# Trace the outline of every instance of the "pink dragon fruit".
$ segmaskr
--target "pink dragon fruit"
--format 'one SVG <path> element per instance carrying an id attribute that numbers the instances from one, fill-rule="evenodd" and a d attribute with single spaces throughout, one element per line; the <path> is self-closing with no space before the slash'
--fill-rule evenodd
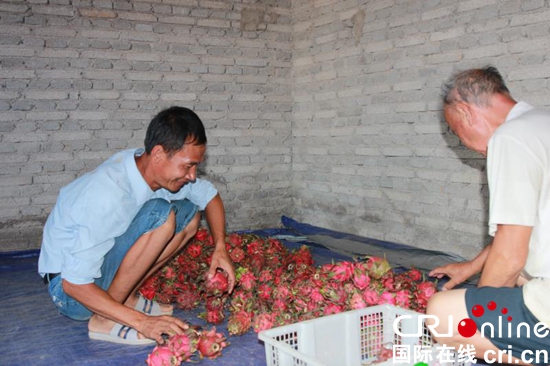
<path id="1" fill-rule="evenodd" d="M 247 270 L 241 273 L 238 277 L 238 281 L 240 285 L 244 290 L 249 291 L 253 290 L 256 285 L 257 280 L 256 279 L 255 275 L 251 272 Z"/>
<path id="2" fill-rule="evenodd" d="M 417 289 L 422 297 L 428 299 L 436 293 L 437 291 L 436 285 L 434 283 L 427 281 L 426 281 L 417 285 Z"/>
<path id="3" fill-rule="evenodd" d="M 260 281 L 258 282 L 268 282 L 272 281 L 274 276 L 273 275 L 272 271 L 269 269 L 265 269 L 260 272 L 258 280 Z"/>
<path id="4" fill-rule="evenodd" d="M 379 299 L 378 304 L 386 304 L 395 305 L 396 300 L 395 299 L 395 293 L 385 292 L 381 294 Z"/>
<path id="5" fill-rule="evenodd" d="M 201 255 L 202 251 L 202 245 L 201 245 L 198 243 L 190 243 L 186 248 L 188 254 L 193 258 L 197 258 Z"/>
<path id="6" fill-rule="evenodd" d="M 199 316 L 205 320 L 209 323 L 214 324 L 218 324 L 222 323 L 225 317 L 225 315 L 223 311 L 219 310 L 207 310 L 206 313 L 201 313 Z"/>
<path id="7" fill-rule="evenodd" d="M 258 297 L 263 300 L 270 300 L 272 295 L 273 290 L 271 286 L 270 285 L 266 283 L 263 283 L 258 286 L 257 291 Z"/>
<path id="8" fill-rule="evenodd" d="M 398 291 L 395 295 L 395 304 L 398 306 L 405 308 L 409 308 L 410 304 L 410 298 L 411 296 L 409 291 L 407 290 L 401 290 L 403 291 Z"/>
<path id="9" fill-rule="evenodd" d="M 304 264 L 307 266 L 311 266 L 314 262 L 311 253 L 306 245 L 302 245 L 299 250 L 292 253 L 292 261 L 294 261 L 297 265 Z"/>
<path id="10" fill-rule="evenodd" d="M 252 314 L 248 312 L 244 311 L 237 311 L 239 312 L 232 313 L 228 319 L 227 328 L 230 335 L 241 335 L 246 333 L 251 328 L 252 324 Z"/>
<path id="11" fill-rule="evenodd" d="M 241 289 L 237 289 L 232 295 L 231 300 L 228 308 L 232 311 L 238 311 L 242 310 L 247 311 L 253 311 L 257 303 L 256 299 L 251 292 L 246 292 Z"/>
<path id="12" fill-rule="evenodd" d="M 239 247 L 235 247 L 237 248 L 232 249 L 230 253 L 231 260 L 235 263 L 241 263 L 245 257 L 246 255 L 245 251 L 241 248 Z"/>
<path id="13" fill-rule="evenodd" d="M 324 309 L 324 315 L 338 314 L 344 311 L 344 307 L 343 306 L 331 303 L 330 303 L 326 305 Z"/>
<path id="14" fill-rule="evenodd" d="M 365 262 L 359 262 L 354 265 L 352 281 L 357 288 L 362 290 L 368 287 L 370 283 L 370 278 L 368 274 L 368 270 L 367 266 Z"/>
<path id="15" fill-rule="evenodd" d="M 181 364 L 181 360 L 174 352 L 170 347 L 166 346 L 156 346 L 148 357 L 146 361 L 147 365 L 152 366 L 178 366 Z"/>
<path id="16" fill-rule="evenodd" d="M 223 348 L 226 348 L 229 344 L 226 340 L 225 336 L 221 333 L 216 333 L 216 328 L 214 327 L 210 330 L 201 332 L 198 339 L 197 348 L 199 352 L 201 358 L 214 359 L 221 356 Z"/>
<path id="17" fill-rule="evenodd" d="M 178 358 L 182 362 L 187 361 L 197 350 L 198 335 L 194 330 L 188 329 L 183 333 L 174 335 L 169 339 L 168 346 Z"/>
<path id="18" fill-rule="evenodd" d="M 367 304 L 368 305 L 374 305 L 378 304 L 379 300 L 379 295 L 376 291 L 371 289 L 366 289 L 368 290 L 363 291 L 363 298 Z"/>
<path id="19" fill-rule="evenodd" d="M 378 257 L 368 257 L 367 262 L 367 266 L 369 270 L 369 275 L 375 279 L 379 279 L 391 270 L 391 266 L 388 261 L 384 258 Z"/>
<path id="20" fill-rule="evenodd" d="M 254 241 L 250 243 L 247 246 L 246 250 L 248 254 L 252 256 L 255 254 L 263 253 L 262 252 L 262 246 L 259 241 Z"/>
<path id="21" fill-rule="evenodd" d="M 206 298 L 205 306 L 206 310 L 211 311 L 221 311 L 225 305 L 226 297 L 222 297 L 210 296 Z"/>
<path id="22" fill-rule="evenodd" d="M 310 294 L 310 297 L 313 302 L 314 301 L 321 303 L 322 302 L 324 298 L 319 289 L 317 288 L 313 288 Z"/>
<path id="23" fill-rule="evenodd" d="M 253 327 L 255 332 L 259 332 L 263 330 L 267 330 L 272 328 L 275 320 L 275 318 L 274 314 L 270 313 L 258 313 L 254 319 L 253 323 Z"/>
<path id="24" fill-rule="evenodd" d="M 242 246 L 243 242 L 243 240 L 242 236 L 236 233 L 230 233 L 229 236 L 228 240 L 231 245 L 235 247 L 239 247 Z"/>
<path id="25" fill-rule="evenodd" d="M 414 281 L 418 281 L 422 279 L 422 272 L 416 268 L 411 268 L 407 273 L 408 277 Z"/>
<path id="26" fill-rule="evenodd" d="M 360 293 L 356 293 L 352 295 L 349 305 L 351 309 L 359 309 L 367 307 L 367 304 Z"/>
<path id="27" fill-rule="evenodd" d="M 275 299 L 272 307 L 281 311 L 286 311 L 288 308 L 287 301 L 286 301 L 282 299 Z"/>
<path id="28" fill-rule="evenodd" d="M 178 287 L 176 291 L 175 301 L 178 307 L 187 310 L 191 310 L 195 308 L 199 305 L 201 298 L 196 286 L 190 283 Z"/>
<path id="29" fill-rule="evenodd" d="M 347 294 L 344 288 L 343 288 L 334 282 L 327 282 L 324 287 L 320 289 L 320 292 L 325 299 L 334 303 L 340 304 L 344 304 L 347 298 Z"/>
<path id="30" fill-rule="evenodd" d="M 277 299 L 285 300 L 289 298 L 290 294 L 290 290 L 287 285 L 280 285 L 276 287 L 274 291 L 274 297 Z"/>
<path id="31" fill-rule="evenodd" d="M 227 273 L 219 271 L 215 273 L 212 277 L 206 279 L 205 284 L 204 282 L 204 287 L 207 293 L 207 295 L 211 295 L 218 296 L 222 294 L 227 291 L 229 287 Z"/>
<path id="32" fill-rule="evenodd" d="M 421 313 L 425 313 L 428 301 L 428 300 L 437 290 L 435 284 L 431 282 L 428 281 L 418 284 L 417 288 L 417 292 L 415 292 L 414 298 L 416 305 L 413 309 Z"/>
<path id="33" fill-rule="evenodd" d="M 334 264 L 329 272 L 329 278 L 335 281 L 340 282 L 344 282 L 348 280 L 352 277 L 353 273 L 353 263 L 349 262 L 342 261 Z"/>

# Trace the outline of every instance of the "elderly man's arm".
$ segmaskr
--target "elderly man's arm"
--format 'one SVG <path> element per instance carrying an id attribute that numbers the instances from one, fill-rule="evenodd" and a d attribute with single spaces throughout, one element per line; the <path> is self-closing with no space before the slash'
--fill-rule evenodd
<path id="1" fill-rule="evenodd" d="M 493 244 L 488 244 L 474 259 L 462 262 L 449 264 L 436 268 L 429 273 L 429 276 L 440 278 L 444 276 L 449 277 L 449 281 L 443 286 L 442 290 L 449 290 L 462 283 L 474 275 L 480 273 L 484 265 Z"/>
<path id="2" fill-rule="evenodd" d="M 514 287 L 516 284 L 525 265 L 529 248 L 529 242 L 532 230 L 531 226 L 509 225 L 498 225 L 497 231 L 483 268 L 481 278 L 478 285 L 480 287 L 486 286 L 497 287 Z"/>

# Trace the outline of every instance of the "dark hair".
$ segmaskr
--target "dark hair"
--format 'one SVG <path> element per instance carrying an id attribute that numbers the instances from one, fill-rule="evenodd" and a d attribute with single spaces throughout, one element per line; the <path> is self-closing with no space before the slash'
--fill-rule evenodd
<path id="1" fill-rule="evenodd" d="M 183 107 L 174 106 L 158 113 L 151 121 L 147 129 L 144 143 L 146 153 L 150 154 L 153 148 L 160 144 L 168 154 L 172 154 L 183 148 L 184 143 L 188 143 L 196 145 L 205 145 L 207 141 L 204 125 L 198 116 L 190 109 Z"/>
<path id="2" fill-rule="evenodd" d="M 484 68 L 467 70 L 454 74 L 443 87 L 443 101 L 445 105 L 451 105 L 460 101 L 481 106 L 489 106 L 489 96 L 497 94 L 511 95 L 501 75 L 495 67 L 489 66 Z"/>

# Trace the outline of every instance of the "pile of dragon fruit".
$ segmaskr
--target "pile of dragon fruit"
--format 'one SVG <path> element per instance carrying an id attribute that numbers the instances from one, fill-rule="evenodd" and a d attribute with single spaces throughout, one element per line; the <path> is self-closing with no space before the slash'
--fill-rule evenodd
<path id="1" fill-rule="evenodd" d="M 217 333 L 215 327 L 212 328 L 208 331 L 199 330 L 195 327 L 190 327 L 181 334 L 177 334 L 170 337 L 164 345 L 156 346 L 145 362 L 150 366 L 175 366 L 187 361 L 191 362 L 199 358 L 208 358 L 213 359 L 221 356 L 221 350 L 229 345 L 225 337 L 222 333 Z"/>
<path id="2" fill-rule="evenodd" d="M 205 309 L 199 316 L 211 324 L 220 324 L 227 318 L 227 328 L 230 335 L 241 335 L 252 329 L 256 332 L 301 321 L 380 304 L 389 304 L 424 313 L 429 298 L 436 292 L 435 284 L 426 280 L 421 272 L 416 267 L 396 273 L 384 258 L 368 257 L 315 266 L 311 253 L 306 245 L 294 250 L 288 250 L 280 241 L 270 238 L 264 238 L 254 234 L 229 234 L 226 239 L 226 247 L 234 263 L 237 281 L 232 294 L 227 293 L 228 281 L 224 272 L 218 272 L 209 281 L 205 280 L 214 246 L 212 238 L 206 229 L 201 228 L 196 235 L 177 256 L 144 283 L 140 291 L 145 298 L 164 303 L 172 303 L 184 310 L 191 310 L 203 304 Z M 191 359 L 193 352 L 198 351 L 201 357 L 216 358 L 228 344 L 222 333 L 215 333 L 215 328 L 207 332 L 215 340 L 208 343 L 209 351 L 207 356 L 197 349 L 197 336 L 193 337 L 186 333 L 183 337 L 190 348 L 181 355 L 176 351 L 172 352 L 173 361 L 181 362 Z M 159 348 L 168 355 L 170 346 L 157 346 L 149 358 L 157 357 Z M 148 360 L 149 366 L 162 363 L 153 363 Z M 183 347 L 177 346 L 172 348 L 179 349 Z"/>

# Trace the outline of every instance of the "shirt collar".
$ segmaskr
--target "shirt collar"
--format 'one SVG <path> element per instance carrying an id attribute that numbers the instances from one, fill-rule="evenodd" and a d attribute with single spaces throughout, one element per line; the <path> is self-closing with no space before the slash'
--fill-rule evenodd
<path id="1" fill-rule="evenodd" d="M 126 158 L 125 164 L 131 190 L 135 198 L 138 205 L 142 205 L 147 201 L 153 196 L 154 192 L 149 186 L 141 174 L 137 166 L 135 159 L 136 156 L 140 156 L 144 153 L 144 149 L 140 149 L 130 150 Z"/>
<path id="2" fill-rule="evenodd" d="M 505 122 L 507 122 L 514 119 L 518 117 L 522 114 L 531 110 L 535 108 L 534 107 L 525 102 L 519 101 L 514 106 L 509 112 L 506 118 Z"/>

